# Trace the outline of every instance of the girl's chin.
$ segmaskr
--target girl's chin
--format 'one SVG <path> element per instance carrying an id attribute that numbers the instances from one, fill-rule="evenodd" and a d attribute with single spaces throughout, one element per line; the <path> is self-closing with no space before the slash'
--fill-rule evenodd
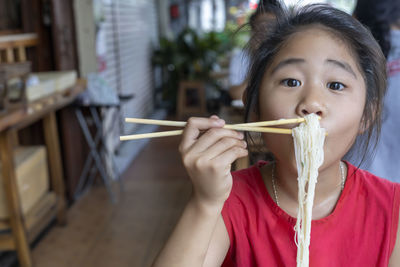
<path id="1" fill-rule="evenodd" d="M 286 171 L 286 172 L 296 174 L 297 176 L 297 165 L 295 157 L 294 158 L 294 154 L 293 157 L 288 158 L 284 160 L 282 158 L 281 160 L 277 159 L 277 163 L 279 166 L 279 162 L 285 162 L 283 165 Z M 318 171 L 321 172 L 325 170 L 331 166 L 332 164 L 332 162 L 324 161 L 322 165 L 320 166 Z M 287 164 L 288 163 L 290 164 Z"/>

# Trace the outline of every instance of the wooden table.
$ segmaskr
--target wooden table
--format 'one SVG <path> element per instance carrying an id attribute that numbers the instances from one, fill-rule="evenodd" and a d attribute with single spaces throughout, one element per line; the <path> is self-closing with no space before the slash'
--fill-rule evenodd
<path id="1" fill-rule="evenodd" d="M 33 266 L 29 245 L 37 236 L 49 223 L 56 215 L 58 223 L 62 225 L 66 223 L 66 207 L 62 165 L 55 112 L 59 109 L 69 104 L 74 101 L 78 94 L 84 91 L 86 87 L 86 82 L 80 79 L 75 86 L 66 90 L 63 94 L 57 93 L 30 104 L 26 110 L 21 108 L 10 111 L 6 114 L 0 116 L 0 158 L 2 166 L 1 171 L 6 200 L 10 216 L 8 220 L 0 220 L 0 230 L 11 229 L 10 233 L 0 234 L 0 250 L 16 250 L 18 255 L 19 263 L 21 267 Z M 51 189 L 26 215 L 23 215 L 17 188 L 14 160 L 14 147 L 18 144 L 17 131 L 28 126 L 37 121 L 42 121 L 49 168 L 50 173 Z"/>

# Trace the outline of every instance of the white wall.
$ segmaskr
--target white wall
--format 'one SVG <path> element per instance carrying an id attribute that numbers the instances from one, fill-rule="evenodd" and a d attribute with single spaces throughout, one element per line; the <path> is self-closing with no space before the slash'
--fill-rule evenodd
<path id="1" fill-rule="evenodd" d="M 202 0 L 201 5 L 201 20 L 202 24 L 201 26 L 202 30 L 206 32 L 213 31 L 223 31 L 225 26 L 225 4 L 223 0 L 214 0 L 216 6 L 215 17 L 213 17 L 213 0 Z"/>
<path id="2" fill-rule="evenodd" d="M 79 62 L 79 70 L 81 76 L 85 76 L 88 74 L 97 70 L 96 53 L 93 47 L 95 47 L 95 28 L 94 21 L 93 4 L 93 0 L 74 0 L 74 12 L 76 29 L 77 41 L 77 46 Z"/>
<path id="3" fill-rule="evenodd" d="M 101 73 L 108 83 L 120 93 L 125 95 L 134 94 L 135 96 L 132 100 L 124 104 L 121 109 L 122 117 L 146 117 L 150 115 L 153 110 L 153 76 L 151 62 L 152 49 L 158 38 L 157 21 L 157 14 L 154 0 L 107 0 L 104 9 L 105 20 L 104 24 L 106 33 L 107 47 L 106 67 L 105 71 Z M 125 128 L 121 134 L 134 131 L 135 126 L 131 124 L 123 124 Z"/>

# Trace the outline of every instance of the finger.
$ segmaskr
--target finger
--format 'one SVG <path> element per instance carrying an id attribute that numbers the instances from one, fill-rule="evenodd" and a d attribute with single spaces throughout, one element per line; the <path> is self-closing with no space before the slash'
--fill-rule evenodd
<path id="1" fill-rule="evenodd" d="M 242 133 L 232 130 L 221 128 L 214 128 L 210 129 L 200 137 L 196 143 L 191 147 L 190 152 L 193 153 L 201 153 L 205 151 L 222 139 L 225 138 L 233 138 L 239 140 L 243 139 L 244 135 Z"/>
<path id="2" fill-rule="evenodd" d="M 213 159 L 211 160 L 215 160 L 221 163 L 221 166 L 225 166 L 230 165 L 236 160 L 239 158 L 244 157 L 248 155 L 248 150 L 244 148 L 236 146 L 234 146 L 219 155 Z"/>
<path id="3" fill-rule="evenodd" d="M 188 149 L 196 142 L 201 130 L 207 130 L 213 127 L 223 127 L 225 123 L 223 120 L 219 119 L 211 118 L 207 118 L 191 117 L 188 121 L 183 133 L 181 145 L 180 147 L 181 151 L 184 151 Z"/>
<path id="4" fill-rule="evenodd" d="M 204 152 L 207 154 L 205 158 L 212 159 L 216 157 L 226 151 L 235 146 L 245 148 L 247 146 L 245 141 L 240 139 L 228 137 L 226 137 L 219 140 L 206 151 Z"/>
<path id="5" fill-rule="evenodd" d="M 215 119 L 219 119 L 220 118 L 216 115 L 213 115 L 209 118 Z"/>

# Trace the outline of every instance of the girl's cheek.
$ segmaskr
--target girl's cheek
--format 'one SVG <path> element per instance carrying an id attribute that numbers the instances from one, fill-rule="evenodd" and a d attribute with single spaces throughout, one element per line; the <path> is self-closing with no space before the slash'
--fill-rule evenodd
<path id="1" fill-rule="evenodd" d="M 297 99 L 295 94 L 290 94 L 283 92 L 269 84 L 264 90 L 260 92 L 260 116 L 262 120 L 269 120 L 294 117 L 295 115 L 294 110 L 295 112 L 296 103 Z"/>
<path id="2" fill-rule="evenodd" d="M 294 116 L 294 114 L 291 114 L 291 110 L 290 106 L 287 101 L 281 101 L 275 98 L 270 97 L 272 101 L 267 101 L 260 105 L 260 120 L 272 120 L 285 118 L 289 118 Z"/>

